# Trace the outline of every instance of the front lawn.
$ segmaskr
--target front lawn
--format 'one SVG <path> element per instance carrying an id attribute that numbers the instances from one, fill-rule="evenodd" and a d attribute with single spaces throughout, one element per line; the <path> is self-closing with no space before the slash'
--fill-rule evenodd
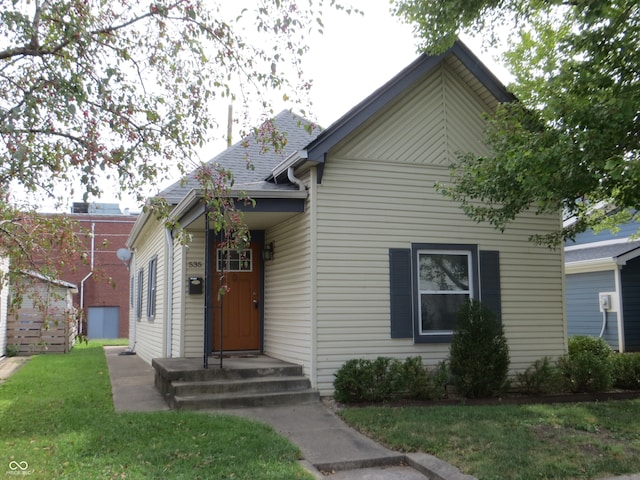
<path id="1" fill-rule="evenodd" d="M 375 407 L 349 408 L 340 412 L 343 419 L 361 431 L 397 451 L 429 453 L 458 467 L 464 472 L 475 476 L 482 480 L 533 479 L 592 479 L 640 472 L 640 400 L 593 403 L 479 406 Z"/>
<path id="2" fill-rule="evenodd" d="M 213 416 L 189 412 L 115 413 L 112 406 L 109 374 L 101 343 L 91 342 L 87 345 L 76 346 L 69 355 L 37 355 L 0 387 L 0 474 L 27 476 L 32 479 L 159 479 L 196 479 L 200 478 L 231 479 L 312 479 L 311 475 L 298 465 L 299 450 L 268 426 L 232 416 Z"/>

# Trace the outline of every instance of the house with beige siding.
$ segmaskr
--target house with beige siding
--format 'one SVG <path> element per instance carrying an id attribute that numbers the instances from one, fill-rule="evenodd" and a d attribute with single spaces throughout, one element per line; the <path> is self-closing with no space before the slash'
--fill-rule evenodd
<path id="1" fill-rule="evenodd" d="M 8 258 L 0 256 L 0 359 L 6 355 L 7 337 L 7 321 L 8 299 L 8 295 L 9 287 L 7 279 L 7 275 L 9 268 L 9 262 Z"/>
<path id="2" fill-rule="evenodd" d="M 508 339 L 513 370 L 521 370 L 542 357 L 564 354 L 566 342 L 562 252 L 529 243 L 529 235 L 560 229 L 561 215 L 522 214 L 503 233 L 467 218 L 457 204 L 439 194 L 434 185 L 449 181 L 449 167 L 461 152 L 485 153 L 483 114 L 514 98 L 462 43 L 438 56 L 421 56 L 325 130 L 314 129 L 307 121 L 285 110 L 272 120 L 288 140 L 283 152 L 265 152 L 251 136 L 211 160 L 234 171 L 236 192 L 246 192 L 256 204 L 238 205 L 251 232 L 251 244 L 242 254 L 222 251 L 207 223 L 198 184 L 192 175 L 159 193 L 172 205 L 172 217 L 192 238 L 185 245 L 167 224 L 146 213 L 139 216 L 127 244 L 132 251 L 130 340 L 138 355 L 150 363 L 155 358 L 203 358 L 212 352 L 256 352 L 299 365 L 322 395 L 332 394 L 334 373 L 350 358 L 421 356 L 428 366 L 447 358 L 457 309 L 469 297 L 483 301 L 501 318 Z M 222 276 L 230 288 L 220 306 L 215 292 Z M 254 168 L 247 171 L 245 158 L 249 156 Z"/>

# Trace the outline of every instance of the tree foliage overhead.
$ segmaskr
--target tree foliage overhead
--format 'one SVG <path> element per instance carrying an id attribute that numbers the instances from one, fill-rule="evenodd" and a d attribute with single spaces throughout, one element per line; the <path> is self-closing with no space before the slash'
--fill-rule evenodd
<path id="1" fill-rule="evenodd" d="M 3 186 L 14 180 L 29 191 L 42 189 L 53 192 L 57 181 L 80 179 L 83 189 L 97 197 L 101 192 L 100 173 L 106 171 L 116 178 L 123 189 L 134 189 L 160 174 L 169 161 L 182 163 L 207 141 L 215 120 L 208 108 L 213 97 L 240 97 L 289 86 L 290 92 L 304 90 L 308 85 L 301 76 L 288 85 L 283 73 L 285 64 L 300 74 L 300 56 L 306 49 L 304 39 L 318 11 L 302 8 L 290 0 L 260 2 L 249 10 L 201 0 L 117 1 L 95 0 L 0 0 L 0 160 L 0 181 Z M 252 40 L 245 37 L 247 24 L 252 26 Z"/>
<path id="2" fill-rule="evenodd" d="M 12 203 L 11 191 L 15 188 L 37 198 L 68 199 L 80 193 L 98 199 L 108 185 L 117 185 L 121 191 L 144 197 L 143 187 L 158 184 L 168 172 L 192 170 L 199 165 L 196 152 L 206 145 L 217 122 L 209 106 L 220 97 L 227 103 L 259 105 L 266 117 L 272 114 L 268 92 L 282 90 L 282 96 L 304 106 L 309 83 L 302 74 L 301 60 L 308 47 L 305 40 L 312 30 L 322 30 L 322 10 L 328 6 L 342 8 L 333 1 L 264 0 L 257 2 L 238 2 L 195 0 L 0 0 L 0 254 L 10 257 L 14 269 L 34 266 L 33 258 L 48 250 L 62 228 L 70 228 L 63 220 L 57 227 L 30 212 L 36 205 Z M 203 184 L 215 184 L 219 179 L 204 179 Z"/>
<path id="3" fill-rule="evenodd" d="M 414 25 L 425 49 L 432 52 L 444 51 L 461 33 L 480 35 L 490 44 L 499 40 L 509 42 L 504 58 L 515 79 L 511 89 L 520 101 L 500 106 L 489 119 L 487 137 L 493 153 L 486 157 L 464 154 L 452 171 L 452 184 L 443 188 L 443 192 L 459 202 L 470 217 L 478 221 L 488 221 L 501 230 L 519 214 L 531 208 L 538 213 L 564 212 L 565 216 L 574 218 L 561 231 L 534 237 L 538 241 L 554 245 L 587 229 L 614 228 L 618 223 L 634 219 L 640 209 L 640 58 L 640 4 L 635 0 L 452 0 L 440 2 L 421 0 L 393 0 L 395 12 Z"/>

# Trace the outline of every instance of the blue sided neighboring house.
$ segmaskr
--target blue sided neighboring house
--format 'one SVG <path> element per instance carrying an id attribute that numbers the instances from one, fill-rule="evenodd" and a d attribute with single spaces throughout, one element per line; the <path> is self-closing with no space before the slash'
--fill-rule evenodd
<path id="1" fill-rule="evenodd" d="M 602 336 L 614 350 L 631 352 L 640 351 L 640 240 L 635 240 L 630 237 L 637 233 L 640 227 L 640 223 L 630 223 L 622 226 L 618 232 L 605 231 L 595 234 L 590 231 L 578 235 L 574 241 L 565 243 L 566 310 L 568 335 L 579 335 Z"/>

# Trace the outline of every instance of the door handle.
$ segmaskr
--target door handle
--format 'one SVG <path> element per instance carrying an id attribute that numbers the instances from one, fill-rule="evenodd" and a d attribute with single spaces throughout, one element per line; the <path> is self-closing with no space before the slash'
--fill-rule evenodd
<path id="1" fill-rule="evenodd" d="M 258 309 L 259 307 L 259 303 L 258 301 L 254 299 L 253 301 L 252 301 L 255 308 Z"/>

